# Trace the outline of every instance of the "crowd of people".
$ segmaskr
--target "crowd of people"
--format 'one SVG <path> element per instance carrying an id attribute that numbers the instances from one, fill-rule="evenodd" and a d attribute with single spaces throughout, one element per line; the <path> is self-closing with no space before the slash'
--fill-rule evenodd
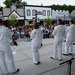
<path id="1" fill-rule="evenodd" d="M 42 44 L 42 39 L 45 38 L 54 38 L 54 55 L 50 58 L 52 59 L 62 61 L 63 57 L 62 59 L 62 45 L 64 39 L 65 41 L 65 51 L 63 55 L 70 56 L 68 55 L 73 55 L 73 43 L 75 40 L 75 27 L 74 23 L 75 24 L 73 20 L 70 20 L 69 25 L 68 27 L 66 24 L 64 26 L 61 19 L 58 19 L 56 23 L 56 26 L 54 26 L 52 25 L 47 28 L 48 27 L 41 26 L 37 23 L 35 22 L 33 25 L 33 27 L 19 27 L 19 31 L 18 32 L 17 28 L 11 26 L 10 29 L 4 26 L 4 24 L 1 18 L 0 20 L 0 60 L 2 72 L 6 75 L 10 74 L 9 73 L 13 74 L 19 72 L 19 69 L 16 69 L 14 62 L 13 53 L 12 55 L 11 45 L 15 45 L 18 46 L 18 43 L 15 41 L 19 38 L 18 37 L 21 37 L 26 36 L 30 38 L 31 42 L 31 46 L 33 59 L 33 63 L 36 65 L 39 65 L 40 63 L 40 56 L 39 49 L 41 48 Z M 5 55 L 6 55 L 9 61 L 10 67 L 8 67 L 7 66 L 5 59 Z M 12 40 L 11 44 L 10 41 L 10 40 Z M 8 68 L 9 68 L 10 71 L 8 71 Z M 20 35 L 17 37 L 16 35 Z"/>
<path id="2" fill-rule="evenodd" d="M 12 36 L 12 43 L 10 44 L 18 46 L 18 45 L 16 41 L 17 39 L 19 39 L 19 38 L 24 38 L 25 39 L 25 38 L 28 38 L 29 40 L 28 41 L 30 41 L 30 34 L 32 31 L 33 30 L 33 26 L 19 26 L 20 27 L 10 26 L 9 28 L 11 29 L 13 36 Z M 43 31 L 43 38 L 52 38 L 52 35 L 51 35 L 54 29 L 54 25 L 49 26 L 49 25 L 47 26 L 47 25 L 44 26 L 44 25 L 41 25 L 41 26 L 38 24 L 39 26 L 42 30 Z M 16 43 L 14 43 L 15 41 Z M 24 38 L 24 37 L 26 37 Z"/>

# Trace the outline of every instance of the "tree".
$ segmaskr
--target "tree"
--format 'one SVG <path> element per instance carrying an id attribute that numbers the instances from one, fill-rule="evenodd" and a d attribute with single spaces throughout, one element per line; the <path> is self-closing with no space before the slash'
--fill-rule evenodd
<path id="1" fill-rule="evenodd" d="M 9 25 L 15 26 L 18 22 L 17 18 L 16 20 L 17 16 L 13 14 L 11 14 L 8 19 L 8 21 L 7 21 Z"/>
<path id="2" fill-rule="evenodd" d="M 52 9 L 57 10 L 69 10 L 67 11 L 72 12 L 74 9 L 75 11 L 75 6 L 63 4 L 64 5 L 56 5 L 54 4 L 50 6 Z"/>
<path id="3" fill-rule="evenodd" d="M 4 7 L 0 6 L 0 11 L 2 11 L 2 8 Z"/>
<path id="4" fill-rule="evenodd" d="M 8 9 L 12 4 L 13 4 L 17 5 L 15 6 L 19 8 L 23 6 L 23 4 L 28 4 L 26 2 L 22 2 L 22 0 L 5 0 L 4 3 Z"/>
<path id="5" fill-rule="evenodd" d="M 72 17 L 72 19 L 75 23 L 75 17 Z"/>
<path id="6" fill-rule="evenodd" d="M 26 2 L 22 2 L 21 5 L 21 7 L 23 7 L 28 4 Z"/>
<path id="7" fill-rule="evenodd" d="M 52 24 L 53 20 L 52 19 L 48 17 L 49 18 L 47 18 L 44 20 L 47 24 L 48 25 Z"/>

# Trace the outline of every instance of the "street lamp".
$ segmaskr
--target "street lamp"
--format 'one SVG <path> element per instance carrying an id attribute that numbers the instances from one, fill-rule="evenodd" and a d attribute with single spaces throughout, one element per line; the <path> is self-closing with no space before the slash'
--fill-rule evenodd
<path id="1" fill-rule="evenodd" d="M 64 15 L 64 25 L 65 23 L 65 13 Z"/>
<path id="2" fill-rule="evenodd" d="M 40 11 L 35 10 L 35 22 L 39 22 L 39 17 L 38 19 L 37 15 L 42 15 L 42 12 Z"/>
<path id="3" fill-rule="evenodd" d="M 23 8 L 24 6 L 24 26 L 25 24 L 25 2 Z"/>
<path id="4" fill-rule="evenodd" d="M 37 10 L 35 10 L 35 22 L 37 22 Z"/>

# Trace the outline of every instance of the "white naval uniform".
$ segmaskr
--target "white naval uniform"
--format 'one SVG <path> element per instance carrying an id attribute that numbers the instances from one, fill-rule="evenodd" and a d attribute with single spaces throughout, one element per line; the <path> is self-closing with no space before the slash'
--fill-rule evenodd
<path id="1" fill-rule="evenodd" d="M 64 41 L 66 41 L 66 32 L 65 34 Z M 65 26 L 65 30 L 67 30 L 68 26 Z"/>
<path id="2" fill-rule="evenodd" d="M 10 42 L 11 37 L 12 39 L 12 34 L 8 28 L 4 26 L 0 26 L 0 60 L 1 68 L 3 73 L 6 74 L 10 72 L 11 73 L 15 72 L 16 70 L 14 63 L 14 61 L 11 49 Z M 7 55 L 9 66 L 7 67 L 6 61 L 5 57 L 6 58 Z M 9 72 L 8 70 L 9 68 Z"/>
<path id="3" fill-rule="evenodd" d="M 75 25 L 73 24 L 71 25 L 67 28 L 66 33 L 67 34 L 66 37 L 65 50 L 65 54 L 73 53 L 73 47 L 72 49 L 74 39 L 75 37 Z"/>
<path id="4" fill-rule="evenodd" d="M 54 58 L 56 59 L 60 59 L 58 60 L 62 59 L 62 45 L 63 39 L 65 35 L 65 31 L 66 33 L 65 28 L 63 25 L 59 25 L 55 27 L 53 32 L 54 38 L 54 49 L 55 53 L 54 51 Z"/>
<path id="5" fill-rule="evenodd" d="M 43 30 L 42 32 L 41 28 L 37 28 L 39 29 L 33 29 L 30 36 L 31 36 L 32 41 L 31 42 L 32 46 L 31 44 L 32 48 L 32 52 L 33 58 L 33 62 L 36 63 L 40 62 L 40 58 L 39 49 L 40 48 L 43 36 Z"/>

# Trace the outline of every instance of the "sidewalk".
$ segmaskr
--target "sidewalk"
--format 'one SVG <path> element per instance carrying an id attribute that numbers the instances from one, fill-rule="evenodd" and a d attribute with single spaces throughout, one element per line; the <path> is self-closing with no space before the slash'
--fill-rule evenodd
<path id="1" fill-rule="evenodd" d="M 13 49 L 15 48 L 16 52 L 16 54 L 14 54 L 14 59 L 16 67 L 20 69 L 20 72 L 19 72 L 15 74 L 12 75 L 67 75 L 67 69 L 68 65 L 66 64 L 65 64 L 61 66 L 59 64 L 62 62 L 67 60 L 71 58 L 73 56 L 63 56 L 63 61 L 53 60 L 49 58 L 53 55 L 54 48 L 53 39 L 43 39 L 43 43 L 42 41 L 43 45 L 42 48 L 40 50 L 41 60 L 41 64 L 39 65 L 34 65 L 32 59 L 31 42 L 30 44 L 30 42 L 26 42 L 22 40 L 17 43 L 20 45 L 16 46 L 12 46 L 12 50 Z M 75 62 L 73 62 L 72 67 L 72 75 L 75 75 Z M 65 46 L 64 48 L 64 42 L 63 45 L 63 53 L 64 51 Z M 0 75 L 2 75 L 1 69 L 0 71 Z M 74 49 L 75 50 L 75 47 L 74 45 Z M 74 53 L 75 53 L 75 51 L 74 50 Z M 11 75 L 13 74 L 8 74 Z M 8 63 L 8 60 L 7 61 Z"/>

